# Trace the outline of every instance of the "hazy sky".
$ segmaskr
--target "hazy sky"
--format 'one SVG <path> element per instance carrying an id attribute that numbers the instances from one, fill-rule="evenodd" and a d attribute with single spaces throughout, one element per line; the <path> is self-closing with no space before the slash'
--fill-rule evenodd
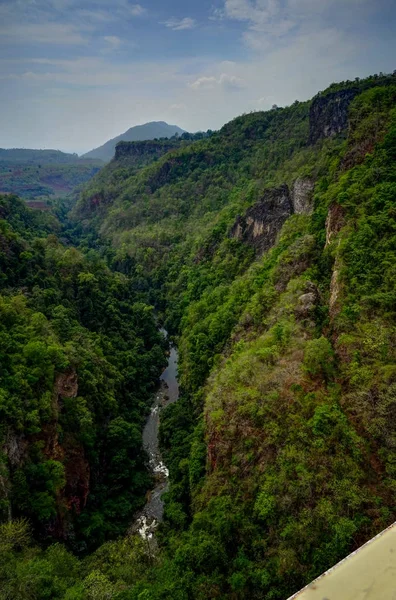
<path id="1" fill-rule="evenodd" d="M 164 120 L 190 131 L 216 129 L 238 114 L 307 99 L 332 82 L 396 69 L 396 0 L 141 0 L 141 4 L 125 0 L 0 0 L 0 147 L 56 148 L 68 151 L 83 152 L 101 144 L 132 126 L 152 120 Z"/>

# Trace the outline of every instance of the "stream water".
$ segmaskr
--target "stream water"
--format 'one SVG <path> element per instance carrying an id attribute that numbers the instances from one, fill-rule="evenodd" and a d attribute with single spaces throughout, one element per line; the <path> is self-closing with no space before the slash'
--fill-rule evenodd
<path id="1" fill-rule="evenodd" d="M 177 368 L 178 356 L 176 347 L 171 346 L 168 363 L 160 378 L 160 386 L 155 396 L 151 411 L 143 431 L 143 445 L 149 457 L 150 468 L 155 477 L 155 487 L 148 493 L 146 504 L 137 516 L 131 529 L 132 533 L 137 531 L 144 540 L 153 540 L 153 535 L 158 525 L 163 520 L 163 504 L 162 495 L 168 489 L 169 472 L 162 459 L 159 447 L 159 427 L 161 411 L 167 406 L 177 400 L 179 396 L 179 388 L 177 378 Z M 162 333 L 167 337 L 167 332 L 161 328 Z"/>

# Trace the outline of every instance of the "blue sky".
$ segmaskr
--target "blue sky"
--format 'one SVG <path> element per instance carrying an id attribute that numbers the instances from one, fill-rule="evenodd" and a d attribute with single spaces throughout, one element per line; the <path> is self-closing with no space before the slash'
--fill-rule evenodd
<path id="1" fill-rule="evenodd" d="M 396 1 L 389 0 L 143 0 L 139 3 L 125 0 L 0 0 L 0 147 L 57 148 L 68 151 L 84 152 L 133 126 L 152 120 L 165 120 L 191 131 L 210 128 L 216 129 L 240 113 L 271 108 L 272 104 L 284 105 L 308 98 L 332 82 L 380 72 L 393 71 L 396 67 Z"/>

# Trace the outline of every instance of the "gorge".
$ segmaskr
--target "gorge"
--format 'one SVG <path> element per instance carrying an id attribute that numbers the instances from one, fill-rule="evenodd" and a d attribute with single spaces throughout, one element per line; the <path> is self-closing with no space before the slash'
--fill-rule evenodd
<path id="1" fill-rule="evenodd" d="M 149 465 L 155 479 L 155 487 L 149 492 L 145 506 L 136 518 L 135 522 L 131 528 L 132 533 L 137 531 L 143 539 L 148 540 L 152 539 L 159 524 L 163 520 L 164 506 L 162 495 L 168 488 L 169 471 L 163 461 L 159 446 L 159 428 L 161 412 L 168 406 L 179 399 L 179 390 L 177 378 L 177 366 L 178 356 L 176 347 L 172 344 L 170 348 L 167 367 L 160 376 L 160 386 L 155 396 L 151 411 L 144 428 L 142 438 L 143 447 L 149 458 Z M 161 332 L 167 339 L 168 333 L 162 328 Z"/>
<path id="2" fill-rule="evenodd" d="M 286 599 L 395 521 L 396 285 L 396 88 L 395 75 L 379 75 L 332 85 L 309 101 L 242 115 L 209 135 L 177 142 L 128 142 L 117 146 L 115 157 L 86 184 L 70 210 L 32 211 L 14 195 L 0 197 L 0 445 L 0 600 L 124 600 Z"/>

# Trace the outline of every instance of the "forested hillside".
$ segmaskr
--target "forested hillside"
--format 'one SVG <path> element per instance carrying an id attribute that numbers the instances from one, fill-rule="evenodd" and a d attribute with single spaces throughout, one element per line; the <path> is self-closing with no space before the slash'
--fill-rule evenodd
<path id="1" fill-rule="evenodd" d="M 31 201 L 63 197 L 73 192 L 75 188 L 84 184 L 97 173 L 103 164 L 101 160 L 81 159 L 75 154 L 70 154 L 55 150 L 7 149 L 0 149 L 0 194 L 16 194 L 25 199 Z"/>
<path id="2" fill-rule="evenodd" d="M 122 532 L 132 514 L 143 502 L 148 483 L 141 445 L 141 429 L 147 410 L 147 404 L 164 362 L 165 343 L 154 322 L 152 310 L 132 293 L 129 280 L 121 274 L 111 273 L 98 254 L 92 251 L 83 256 L 76 248 L 63 246 L 55 234 L 61 227 L 53 217 L 31 211 L 15 196 L 0 197 L 0 244 L 1 380 L 0 384 L 1 442 L 0 505 L 2 518 L 28 517 L 39 539 L 55 538 L 68 541 L 73 548 L 91 547 L 110 536 Z"/>
<path id="3" fill-rule="evenodd" d="M 48 214 L 41 223 L 15 199 L 3 199 L 2 270 L 4 345 L 2 349 L 3 467 L 0 483 L 4 524 L 0 526 L 0 598 L 126 599 L 285 599 L 395 520 L 396 285 L 396 76 L 375 76 L 333 85 L 311 101 L 239 117 L 208 138 L 171 149 L 144 168 L 120 156 L 87 186 L 69 218 L 81 249 L 63 247 L 53 234 L 59 226 Z M 139 435 L 152 388 L 163 363 L 164 344 L 146 304 L 151 304 L 179 345 L 181 398 L 161 416 L 161 442 L 171 481 L 156 550 L 135 535 L 100 543 L 125 532 L 128 517 L 139 505 L 148 486 Z M 77 454 L 87 469 L 70 475 Z M 13 447 L 23 447 L 14 466 Z"/>

